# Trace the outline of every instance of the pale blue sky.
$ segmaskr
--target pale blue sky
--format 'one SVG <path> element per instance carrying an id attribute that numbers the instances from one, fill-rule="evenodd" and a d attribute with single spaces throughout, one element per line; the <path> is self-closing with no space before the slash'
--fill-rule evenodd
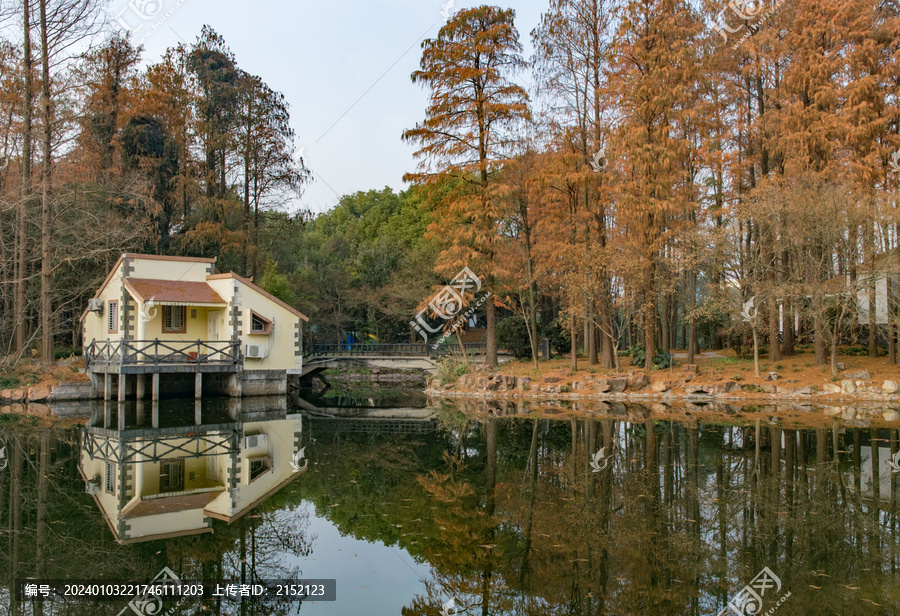
<path id="1" fill-rule="evenodd" d="M 154 18 L 143 22 L 128 5 L 128 0 L 111 0 L 110 10 L 134 27 L 141 26 L 134 34 L 135 41 L 145 38 L 145 61 L 151 62 L 180 40 L 193 43 L 203 24 L 208 24 L 223 36 L 243 69 L 258 75 L 273 88 L 284 93 L 290 105 L 293 124 L 307 164 L 317 175 L 302 199 L 304 207 L 322 213 L 337 203 L 338 195 L 390 186 L 396 190 L 403 189 L 402 174 L 415 170 L 413 147 L 400 141 L 401 132 L 423 118 L 428 93 L 410 81 L 410 73 L 419 67 L 421 36 L 434 37 L 445 20 L 441 14 L 444 0 L 299 0 L 256 0 L 248 3 L 235 0 L 131 0 L 151 15 L 154 1 L 163 5 Z M 547 0 L 518 0 L 513 3 L 493 3 L 514 10 L 521 40 L 530 56 L 529 32 L 537 25 Z M 481 2 L 456 0 L 455 9 L 473 7 Z M 386 75 L 350 110 L 351 105 L 387 71 Z M 153 32 L 151 27 L 171 12 L 170 16 Z"/>

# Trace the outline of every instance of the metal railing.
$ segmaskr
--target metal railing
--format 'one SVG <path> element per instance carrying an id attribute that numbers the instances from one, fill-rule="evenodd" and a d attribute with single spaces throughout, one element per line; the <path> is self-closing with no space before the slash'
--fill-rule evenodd
<path id="1" fill-rule="evenodd" d="M 85 349 L 84 355 L 86 367 L 99 364 L 130 365 L 192 364 L 234 365 L 241 363 L 241 347 L 239 341 L 174 341 L 157 339 L 150 341 L 117 340 L 93 341 Z"/>
<path id="2" fill-rule="evenodd" d="M 394 344 L 314 344 L 310 345 L 304 355 L 311 358 L 320 357 L 353 357 L 376 356 L 416 357 L 440 357 L 460 352 L 459 345 L 443 345 L 439 346 L 427 343 L 398 343 Z M 468 343 L 463 345 L 467 354 L 475 354 L 484 352 L 487 343 Z"/>

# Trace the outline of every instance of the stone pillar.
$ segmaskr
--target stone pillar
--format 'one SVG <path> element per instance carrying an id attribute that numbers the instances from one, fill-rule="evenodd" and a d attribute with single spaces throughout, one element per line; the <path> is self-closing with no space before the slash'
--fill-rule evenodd
<path id="1" fill-rule="evenodd" d="M 146 395 L 146 375 L 142 374 L 138 374 L 136 377 L 136 400 L 143 400 Z"/>
<path id="2" fill-rule="evenodd" d="M 117 406 L 117 428 L 120 432 L 125 430 L 125 405 L 120 402 Z"/>
<path id="3" fill-rule="evenodd" d="M 197 372 L 195 375 L 195 399 L 199 399 L 202 398 L 202 383 L 203 377 L 201 372 Z"/>
<path id="4" fill-rule="evenodd" d="M 112 396 L 112 376 L 108 373 L 104 373 L 104 392 L 103 399 L 106 401 L 110 400 Z"/>
<path id="5" fill-rule="evenodd" d="M 151 424 L 152 428 L 157 429 L 159 428 L 159 402 L 154 399 L 151 404 Z"/>
<path id="6" fill-rule="evenodd" d="M 145 419 L 146 403 L 139 398 L 136 403 L 136 422 L 137 426 L 143 426 Z"/>
<path id="7" fill-rule="evenodd" d="M 103 426 L 105 429 L 109 429 L 111 424 L 111 408 L 109 402 L 105 400 L 104 405 L 104 413 Z"/>
<path id="8" fill-rule="evenodd" d="M 160 373 L 152 373 L 152 387 L 151 385 L 152 392 L 152 401 L 158 402 L 159 398 L 159 387 Z"/>
<path id="9" fill-rule="evenodd" d="M 121 402 L 125 400 L 126 396 L 126 386 L 127 378 L 125 374 L 121 373 L 118 376 L 118 401 Z"/>
<path id="10" fill-rule="evenodd" d="M 202 425 L 202 401 L 199 399 L 195 399 L 194 408 L 194 417 L 195 425 Z"/>
<path id="11" fill-rule="evenodd" d="M 226 391 L 228 396 L 236 398 L 242 397 L 242 374 L 239 372 L 229 375 Z"/>

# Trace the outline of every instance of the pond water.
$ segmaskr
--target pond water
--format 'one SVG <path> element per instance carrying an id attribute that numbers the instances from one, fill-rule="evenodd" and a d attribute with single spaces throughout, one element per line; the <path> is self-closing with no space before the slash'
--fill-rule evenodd
<path id="1" fill-rule="evenodd" d="M 483 402 L 430 402 L 417 392 L 349 391 L 284 400 L 161 402 L 155 427 L 151 405 L 91 403 L 80 408 L 85 418 L 71 426 L 42 429 L 0 414 L 0 448 L 6 447 L 0 474 L 0 614 L 284 614 L 400 616 L 449 614 L 514 615 L 900 614 L 900 520 L 900 459 L 897 430 L 858 409 L 840 414 L 809 406 L 799 409 L 675 406 L 667 412 L 643 405 L 561 404 L 505 409 Z M 187 582 L 335 579 L 335 601 L 286 602 L 276 597 L 192 600 L 164 598 L 154 602 L 36 600 L 17 596 L 15 580 L 150 580 L 165 571 Z"/>

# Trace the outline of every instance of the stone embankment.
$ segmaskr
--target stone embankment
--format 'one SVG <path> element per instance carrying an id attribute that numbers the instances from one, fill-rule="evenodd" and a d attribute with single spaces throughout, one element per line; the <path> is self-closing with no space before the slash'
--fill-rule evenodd
<path id="1" fill-rule="evenodd" d="M 683 372 L 662 372 L 649 374 L 638 371 L 611 377 L 587 374 L 547 374 L 534 378 L 491 372 L 476 372 L 463 375 L 454 383 L 442 384 L 439 379 L 433 379 L 425 393 L 435 397 L 475 397 L 498 399 L 632 401 L 652 400 L 667 402 L 681 401 L 688 402 L 721 401 L 754 404 L 793 401 L 824 406 L 827 414 L 847 414 L 840 407 L 860 402 L 877 403 L 884 408 L 880 416 L 887 421 L 898 421 L 900 414 L 895 408 L 900 402 L 900 385 L 895 381 L 873 382 L 865 371 L 846 373 L 839 383 L 827 383 L 817 386 L 781 384 L 775 374 L 770 375 L 771 381 L 760 385 L 745 385 L 733 380 L 705 380 L 697 374 L 695 366 L 686 366 Z"/>

